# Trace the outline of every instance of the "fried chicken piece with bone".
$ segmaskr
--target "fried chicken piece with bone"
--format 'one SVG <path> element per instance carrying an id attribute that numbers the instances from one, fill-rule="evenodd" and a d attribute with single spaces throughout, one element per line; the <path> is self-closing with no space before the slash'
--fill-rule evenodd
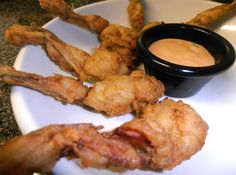
<path id="1" fill-rule="evenodd" d="M 109 42 L 104 44 L 106 46 L 110 45 L 109 48 L 115 48 L 111 50 L 113 50 L 118 47 L 134 50 L 136 45 L 136 41 L 138 37 L 138 33 L 133 30 L 126 27 L 115 24 L 109 24 L 111 25 L 104 26 L 104 28 L 98 33 L 100 39 L 102 43 L 105 42 Z M 40 4 L 40 6 L 44 9 L 45 9 L 51 13 L 56 15 L 60 17 L 64 20 L 69 23 L 76 24 L 79 26 L 84 21 L 80 19 L 82 18 L 78 18 L 76 23 L 72 21 L 68 18 L 68 14 L 74 13 L 72 9 L 63 1 L 65 0 L 51 0 L 50 2 L 45 0 L 39 0 Z M 96 26 L 97 20 L 91 20 L 88 24 L 92 25 Z M 62 8 L 63 10 L 59 9 Z"/>
<path id="2" fill-rule="evenodd" d="M 155 77 L 145 75 L 143 71 L 134 71 L 128 76 L 112 76 L 100 82 L 96 82 L 93 87 L 88 94 L 84 99 L 84 103 L 98 111 L 105 111 L 110 116 L 116 116 L 120 114 L 122 110 L 122 114 L 132 112 L 134 109 L 138 113 L 144 107 L 149 103 L 153 103 L 157 101 L 161 97 L 164 95 L 164 85 L 159 81 L 154 78 Z"/>
<path id="3" fill-rule="evenodd" d="M 219 5 L 215 7 L 208 9 L 198 14 L 192 19 L 191 20 L 186 22 L 186 24 L 189 24 L 198 26 L 207 28 L 209 26 L 213 23 L 215 22 L 224 16 L 228 14 L 234 10 L 236 9 L 236 2 L 235 0 L 231 3 Z"/>
<path id="4" fill-rule="evenodd" d="M 136 56 L 136 42 L 138 38 L 138 33 L 135 31 L 129 28 L 116 24 L 111 24 L 101 32 L 100 37 L 101 43 L 101 47 L 105 48 L 111 51 L 115 52 L 124 57 L 126 57 L 125 61 L 126 60 L 130 60 L 132 64 L 132 60 L 134 60 Z"/>
<path id="5" fill-rule="evenodd" d="M 108 134 L 104 134 L 99 132 L 100 127 L 96 127 L 91 124 L 76 124 L 72 125 L 52 125 L 33 132 L 27 135 L 18 137 L 9 141 L 3 145 L 0 146 L 0 174 L 17 175 L 31 175 L 35 172 L 49 172 L 57 161 L 62 157 L 67 157 L 80 158 L 82 167 L 95 166 L 102 166 L 117 165 L 131 169 L 145 165 L 147 161 L 146 156 L 140 152 L 140 153 L 127 142 Z"/>
<path id="6" fill-rule="evenodd" d="M 117 53 L 118 52 L 110 51 L 103 47 L 97 48 L 91 56 L 86 52 L 80 49 L 65 43 L 61 40 L 53 33 L 45 29 L 37 27 L 24 26 L 20 25 L 14 25 L 6 30 L 5 35 L 5 40 L 12 44 L 19 45 L 33 44 L 34 45 L 41 45 L 53 62 L 59 66 L 63 70 L 72 73 L 77 76 L 83 81 L 99 81 L 104 79 L 109 76 L 114 75 L 126 75 L 130 72 L 129 68 L 131 64 L 130 58 L 128 58 Z"/>
<path id="7" fill-rule="evenodd" d="M 130 0 L 129 6 L 128 7 L 129 21 L 132 29 L 138 32 L 144 27 L 144 14 L 141 2 L 139 1 L 141 0 Z"/>
<path id="8" fill-rule="evenodd" d="M 166 99 L 162 102 L 157 104 L 149 104 L 143 111 L 139 118 L 126 123 L 117 129 L 118 134 L 125 135 L 128 140 L 138 147 L 144 147 L 148 155 L 151 155 L 151 163 L 148 165 L 153 169 L 172 169 L 183 161 L 188 159 L 195 153 L 201 149 L 204 144 L 205 139 L 208 128 L 208 126 L 201 118 L 199 114 L 190 106 L 184 103 L 180 100 L 176 102 L 170 99 Z"/>
<path id="9" fill-rule="evenodd" d="M 3 82 L 10 84 L 22 86 L 27 87 L 29 87 L 42 93 L 53 97 L 57 100 L 58 100 L 64 103 L 77 103 L 87 95 L 88 91 L 88 87 L 84 86 L 82 82 L 73 78 L 69 77 L 63 76 L 56 74 L 53 76 L 46 77 L 46 78 L 39 75 L 28 73 L 27 73 L 20 71 L 16 71 L 13 67 L 0 65 L 0 81 Z"/>
<path id="10" fill-rule="evenodd" d="M 222 4 L 212 8 L 208 9 L 205 10 L 197 14 L 195 17 L 188 21 L 187 21 L 183 23 L 193 25 L 205 28 L 207 28 L 214 23 L 227 15 L 236 9 L 236 2 L 235 0 L 231 3 L 228 3 Z M 154 21 L 153 21 L 144 26 L 142 30 L 143 31 L 151 27 L 162 24 L 164 22 Z"/>
<path id="11" fill-rule="evenodd" d="M 136 42 L 138 37 L 138 33 L 135 31 L 129 28 L 119 25 L 115 24 L 111 24 L 106 26 L 104 26 L 103 30 L 100 30 L 100 32 L 96 32 L 99 34 L 99 38 L 101 41 L 101 47 L 102 47 L 109 50 L 110 51 L 115 52 L 126 58 L 126 60 L 131 60 L 127 62 L 132 62 L 133 58 L 134 60 L 135 54 Z M 68 14 L 75 13 L 69 8 L 65 8 L 65 6 L 69 6 L 62 0 L 53 0 L 49 2 L 50 1 L 43 0 L 39 0 L 40 4 L 43 9 L 45 9 L 51 13 L 61 17 L 64 20 L 69 23 L 76 24 L 80 26 L 83 21 L 79 18 L 77 18 L 76 23 L 68 18 Z M 94 26 L 96 25 L 97 21 L 92 19 L 89 23 Z M 66 10 L 60 10 L 60 8 L 64 9 Z M 59 9 L 54 7 L 60 7 Z M 137 16 L 139 15 L 134 15 Z"/>
<path id="12" fill-rule="evenodd" d="M 138 112 L 148 103 L 153 103 L 157 101 L 164 93 L 164 87 L 162 83 L 154 78 L 155 77 L 145 75 L 143 71 L 133 71 L 130 75 L 116 76 L 112 76 L 100 82 L 95 83 L 90 89 L 86 86 L 80 81 L 70 77 L 66 77 L 58 75 L 48 77 L 44 77 L 37 75 L 16 70 L 12 67 L 8 66 L 0 66 L 0 81 L 10 84 L 24 86 L 36 90 L 45 94 L 51 96 L 60 101 L 64 103 L 70 103 L 79 104 L 83 103 L 95 110 L 103 112 L 110 116 L 115 116 L 125 114 L 134 111 Z"/>
<path id="13" fill-rule="evenodd" d="M 181 101 L 176 102 L 168 99 L 161 103 L 148 106 L 144 111 L 141 118 L 135 119 L 120 126 L 109 132 L 99 132 L 100 126 L 96 127 L 91 124 L 57 125 L 52 125 L 30 133 L 24 136 L 20 136 L 7 142 L 0 146 L 0 173 L 11 175 L 29 175 L 36 171 L 49 171 L 60 157 L 80 158 L 82 167 L 87 167 L 91 166 L 100 167 L 105 167 L 116 166 L 128 169 L 146 168 L 154 170 L 167 169 L 173 168 L 182 162 L 188 159 L 203 147 L 207 134 L 208 126 L 196 112 L 196 111 L 189 106 Z"/>
<path id="14" fill-rule="evenodd" d="M 78 13 L 76 13 L 71 9 L 69 5 L 64 2 L 66 1 L 60 0 L 49 0 L 51 1 L 45 0 L 39 0 L 40 6 L 44 9 L 45 9 L 50 13 L 54 15 L 59 16 L 62 20 L 67 21 L 71 23 L 87 29 L 91 31 L 99 34 L 101 31 L 109 25 L 109 21 L 108 21 L 100 16 L 94 14 L 88 15 L 82 15 Z"/>

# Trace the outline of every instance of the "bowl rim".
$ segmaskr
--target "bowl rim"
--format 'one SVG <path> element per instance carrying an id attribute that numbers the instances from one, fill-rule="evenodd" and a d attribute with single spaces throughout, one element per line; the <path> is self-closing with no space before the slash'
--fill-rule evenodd
<path id="1" fill-rule="evenodd" d="M 214 75 L 219 73 L 225 70 L 231 66 L 234 63 L 235 59 L 235 50 L 231 43 L 223 37 L 217 33 L 208 29 L 201 27 L 188 24 L 176 23 L 168 23 L 166 24 L 162 24 L 155 26 L 152 27 L 143 31 L 140 35 L 137 42 L 137 47 L 138 57 L 140 53 L 140 52 L 148 58 L 149 59 L 142 59 L 144 62 L 144 64 L 147 64 L 152 67 L 156 69 L 158 68 L 161 71 L 163 71 L 169 74 L 173 74 L 177 76 L 192 77 L 198 77 Z M 153 54 L 145 47 L 144 42 L 145 38 L 149 35 L 156 30 L 160 29 L 170 27 L 183 30 L 194 30 L 198 32 L 202 32 L 210 36 L 210 37 L 214 37 L 219 43 L 223 44 L 224 48 L 227 52 L 226 59 L 224 59 L 218 63 L 210 66 L 200 67 L 194 67 L 175 64 L 164 60 L 158 57 Z"/>

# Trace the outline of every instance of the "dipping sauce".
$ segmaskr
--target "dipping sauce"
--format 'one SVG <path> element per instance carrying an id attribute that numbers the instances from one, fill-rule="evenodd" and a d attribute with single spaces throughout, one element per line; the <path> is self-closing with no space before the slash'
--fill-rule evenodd
<path id="1" fill-rule="evenodd" d="M 169 38 L 167 39 L 162 39 L 155 42 L 151 44 L 149 48 L 148 48 L 151 53 L 164 60 L 175 64 L 194 67 L 201 67 L 210 66 L 215 64 L 215 60 L 209 52 L 202 46 L 198 44 L 186 40 Z"/>

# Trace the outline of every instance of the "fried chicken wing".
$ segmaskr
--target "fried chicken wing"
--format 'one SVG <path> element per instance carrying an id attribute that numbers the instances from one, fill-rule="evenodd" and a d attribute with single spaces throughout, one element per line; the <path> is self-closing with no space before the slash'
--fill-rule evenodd
<path id="1" fill-rule="evenodd" d="M 34 89 L 47 95 L 51 96 L 60 101 L 64 103 L 70 103 L 79 104 L 83 103 L 97 111 L 101 111 L 105 113 L 110 116 L 120 115 L 134 111 L 139 112 L 147 103 L 151 103 L 157 101 L 164 93 L 164 87 L 162 83 L 154 78 L 155 77 L 145 75 L 142 71 L 136 71 L 132 72 L 129 76 L 111 76 L 100 82 L 95 83 L 90 89 L 86 86 L 80 81 L 70 77 L 66 77 L 58 75 L 47 77 L 43 77 L 38 75 L 15 70 L 15 69 L 9 66 L 0 66 L 0 81 L 10 84 L 23 86 Z"/>
<path id="2" fill-rule="evenodd" d="M 51 1 L 45 0 L 39 0 L 39 1 L 41 8 L 45 9 L 46 10 L 50 13 L 60 17 L 63 20 L 79 26 L 90 30 L 91 31 L 99 34 L 102 30 L 108 26 L 109 24 L 108 20 L 105 19 L 100 16 L 92 14 L 90 15 L 82 15 L 73 11 L 68 4 L 66 4 L 64 0 L 49 0 Z"/>
<path id="3" fill-rule="evenodd" d="M 192 19 L 191 20 L 186 22 L 188 24 L 194 25 L 202 27 L 207 27 L 216 21 L 230 12 L 236 9 L 236 2 L 235 0 L 231 3 L 227 4 L 223 4 L 206 10 L 198 14 Z"/>
<path id="4" fill-rule="evenodd" d="M 138 32 L 144 27 L 144 14 L 142 6 L 140 0 L 130 0 L 129 6 L 128 7 L 129 21 L 132 29 Z"/>
<path id="5" fill-rule="evenodd" d="M 98 81 L 102 80 L 108 76 L 115 75 L 126 75 L 130 73 L 131 61 L 130 57 L 125 57 L 117 52 L 112 50 L 109 50 L 103 47 L 97 48 L 91 56 L 86 52 L 78 48 L 72 46 L 66 43 L 59 39 L 56 35 L 49 31 L 45 29 L 37 27 L 24 26 L 18 25 L 14 25 L 6 30 L 5 35 L 5 39 L 10 43 L 17 45 L 33 44 L 34 45 L 41 45 L 53 62 L 57 64 L 62 70 L 72 73 L 77 76 L 83 81 Z"/>
<path id="6" fill-rule="evenodd" d="M 151 103 L 156 102 L 159 98 L 163 96 L 164 92 L 164 87 L 162 83 L 158 81 L 153 77 L 147 76 L 141 71 L 134 71 L 128 76 L 115 76 L 109 77 L 103 81 L 95 83 L 93 87 L 83 101 L 84 103 L 98 111 L 105 111 L 110 116 L 114 116 L 131 112 L 134 110 L 138 113 L 147 103 Z"/>
<path id="7" fill-rule="evenodd" d="M 18 137 L 5 143 L 6 144 L 0 146 L 0 174 L 6 173 L 9 175 L 29 175 L 36 171 L 49 171 L 60 157 L 80 158 L 82 167 L 94 166 L 105 167 L 116 166 L 128 169 L 145 168 L 156 170 L 163 169 L 169 169 L 175 167 L 183 161 L 188 159 L 203 147 L 206 138 L 208 126 L 194 110 L 190 106 L 185 104 L 181 101 L 175 102 L 172 100 L 165 100 L 159 104 L 152 104 L 146 108 L 140 118 L 135 119 L 120 126 L 109 132 L 99 132 L 100 126 L 96 127 L 91 124 L 57 125 L 52 125 L 33 132 L 27 135 Z"/>

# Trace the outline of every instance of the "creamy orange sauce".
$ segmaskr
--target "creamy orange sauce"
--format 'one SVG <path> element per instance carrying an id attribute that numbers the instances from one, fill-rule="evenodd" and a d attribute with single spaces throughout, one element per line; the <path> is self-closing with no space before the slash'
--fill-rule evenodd
<path id="1" fill-rule="evenodd" d="M 151 44 L 149 48 L 148 48 L 151 53 L 164 60 L 173 63 L 181 65 L 196 67 L 201 67 L 213 65 L 215 64 L 215 61 L 211 54 L 202 46 L 198 44 L 188 41 L 180 39 L 174 39 L 168 38 L 170 39 L 162 39 L 155 42 Z"/>

